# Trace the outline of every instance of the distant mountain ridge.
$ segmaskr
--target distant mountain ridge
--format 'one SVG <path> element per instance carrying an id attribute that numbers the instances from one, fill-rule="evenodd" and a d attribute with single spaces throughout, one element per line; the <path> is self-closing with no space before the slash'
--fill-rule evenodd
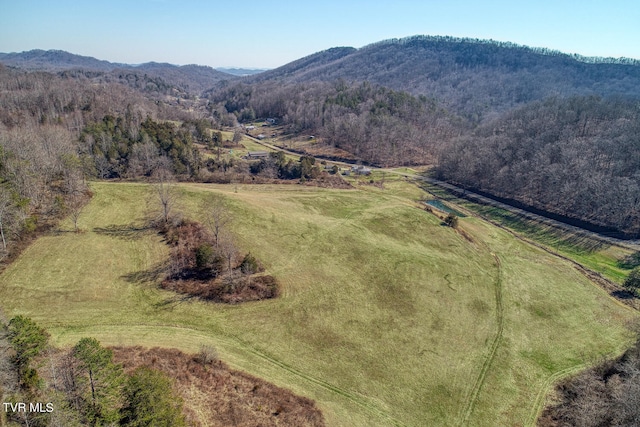
<path id="1" fill-rule="evenodd" d="M 237 76 L 246 76 L 258 74 L 264 72 L 269 70 L 267 69 L 244 68 L 230 67 L 232 68 L 222 67 L 217 67 L 216 70 Z"/>
<path id="2" fill-rule="evenodd" d="M 159 78 L 165 81 L 167 85 L 174 85 L 191 94 L 199 94 L 203 91 L 211 88 L 221 81 L 237 79 L 238 76 L 220 71 L 208 66 L 196 65 L 186 65 L 180 66 L 167 63 L 150 62 L 137 65 L 117 63 L 101 60 L 91 57 L 73 54 L 62 50 L 32 50 L 27 52 L 13 53 L 0 53 L 0 63 L 9 66 L 29 71 L 63 72 L 73 70 L 81 70 L 114 74 L 118 76 L 124 76 L 140 74 Z"/>
<path id="3" fill-rule="evenodd" d="M 35 50 L 19 53 L 0 53 L 0 63 L 27 70 L 61 71 L 80 69 L 114 74 L 128 82 L 151 78 L 161 78 L 160 86 L 175 86 L 182 92 L 193 95 L 199 95 L 225 81 L 241 81 L 247 84 L 265 82 L 296 83 L 343 80 L 350 82 L 366 81 L 390 88 L 436 99 L 443 106 L 476 122 L 490 115 L 551 96 L 591 95 L 606 96 L 616 95 L 640 97 L 640 61 L 627 58 L 597 58 L 566 54 L 549 49 L 529 47 L 506 42 L 437 36 L 413 36 L 408 38 L 384 40 L 358 49 L 351 47 L 336 47 L 307 56 L 277 68 L 250 75 L 241 69 L 229 69 L 228 73 L 205 66 L 195 65 L 180 66 L 153 62 L 138 65 L 118 64 L 56 50 Z"/>
<path id="4" fill-rule="evenodd" d="M 99 60 L 92 57 L 73 54 L 62 50 L 45 50 L 37 49 L 28 51 L 16 53 L 0 53 L 0 61 L 6 65 L 31 71 L 35 70 L 48 71 L 60 71 L 77 68 L 81 68 L 96 71 L 110 71 L 115 68 L 129 66 L 126 64 L 114 63 L 104 60 Z"/>

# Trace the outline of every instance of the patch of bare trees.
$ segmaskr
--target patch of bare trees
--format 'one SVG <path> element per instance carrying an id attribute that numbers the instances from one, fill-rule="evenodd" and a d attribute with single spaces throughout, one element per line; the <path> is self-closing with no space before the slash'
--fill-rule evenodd
<path id="1" fill-rule="evenodd" d="M 167 228 L 175 218 L 175 208 L 178 197 L 175 177 L 172 171 L 171 167 L 167 158 L 158 158 L 153 168 L 151 176 L 153 184 L 152 184 L 157 207 L 155 216 L 152 220 L 154 223 L 159 224 L 161 228 Z"/>
<path id="2" fill-rule="evenodd" d="M 538 421 L 538 427 L 589 427 L 606 426 L 617 427 L 621 426 L 630 427 L 640 425 L 640 344 L 637 343 L 634 347 L 627 351 L 620 359 L 604 363 L 565 381 L 556 388 L 561 402 L 546 409 Z"/>
<path id="3" fill-rule="evenodd" d="M 88 193 L 84 180 L 73 134 L 62 126 L 48 125 L 30 125 L 20 129 L 0 129 L 0 253 L 3 258 L 11 253 L 14 243 L 22 234 L 34 231 L 48 222 L 52 218 L 71 213 L 76 230 L 81 211 L 88 198 Z"/>
<path id="4" fill-rule="evenodd" d="M 441 147 L 437 171 L 440 178 L 517 201 L 551 212 L 583 220 L 594 224 L 616 228 L 632 235 L 640 235 L 640 111 L 636 100 L 621 98 L 576 97 L 568 99 L 551 98 L 508 113 L 493 121 L 477 128 L 472 134 L 460 137 Z"/>
<path id="5" fill-rule="evenodd" d="M 382 165 L 418 164 L 427 162 L 440 140 L 449 138 L 455 133 L 453 116 L 439 107 L 435 100 L 424 97 L 415 97 L 405 92 L 399 92 L 367 83 L 351 84 L 341 81 L 334 83 L 319 82 L 300 84 L 263 83 L 253 85 L 239 84 L 211 95 L 213 101 L 224 105 L 225 110 L 236 114 L 241 122 L 249 109 L 252 117 L 276 117 L 293 133 L 310 133 L 316 135 L 325 143 L 347 151 L 366 162 Z"/>
<path id="6" fill-rule="evenodd" d="M 221 198 L 215 198 L 208 201 L 201 213 L 205 219 L 204 224 L 183 219 L 166 222 L 155 222 L 171 249 L 170 259 L 166 269 L 167 276 L 161 285 L 166 289 L 204 299 L 218 302 L 237 303 L 276 297 L 279 293 L 278 284 L 273 277 L 261 273 L 265 270 L 259 261 L 250 253 L 243 255 L 230 228 L 232 214 Z M 162 207 L 162 201 L 157 198 L 156 203 Z"/>

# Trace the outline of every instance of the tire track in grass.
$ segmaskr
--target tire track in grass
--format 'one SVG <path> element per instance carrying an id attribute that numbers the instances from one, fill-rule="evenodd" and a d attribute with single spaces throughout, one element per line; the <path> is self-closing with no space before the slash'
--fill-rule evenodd
<path id="1" fill-rule="evenodd" d="M 237 337 L 233 339 L 246 351 L 292 374 L 318 386 L 337 394 L 368 411 L 368 412 L 386 420 L 396 427 L 406 427 L 406 425 L 386 412 L 364 398 L 360 397 L 323 380 L 314 377 L 296 369 L 291 366 L 272 357 L 264 353 L 245 343 Z M 339 219 L 332 226 L 321 229 L 318 233 L 322 236 L 327 235 L 344 226 L 352 219 L 354 213 L 351 212 Z M 295 264 L 302 256 L 303 251 L 298 251 L 294 258 L 285 266 L 281 266 L 280 270 L 292 269 Z M 307 247 L 312 243 L 308 243 L 303 247 Z"/>
<path id="2" fill-rule="evenodd" d="M 571 258 L 554 251 L 546 246 L 522 235 L 506 226 L 495 221 L 486 216 L 462 207 L 456 203 L 456 207 L 468 215 L 482 220 L 505 231 L 518 240 L 544 251 L 552 256 L 563 260 L 569 263 L 581 274 L 588 279 L 591 284 L 604 291 L 608 298 L 621 307 L 630 310 L 639 310 L 638 306 L 633 304 L 631 300 L 623 300 L 613 295 L 615 290 L 620 290 L 620 286 L 615 283 L 601 274 L 591 269 Z M 559 371 L 549 376 L 540 387 L 532 406 L 531 411 L 526 420 L 525 425 L 530 426 L 535 426 L 540 413 L 543 409 L 546 397 L 553 384 L 561 379 L 573 374 L 588 367 L 588 364 L 582 363 Z M 473 409 L 473 404 L 469 404 L 470 411 L 458 425 L 467 423 Z M 611 243 L 623 247 L 631 247 L 618 243 Z M 476 394 L 476 399 L 479 392 L 479 388 Z M 502 330 L 502 325 L 500 325 L 500 333 Z M 494 349 L 491 354 L 496 354 Z M 494 255 L 499 263 L 500 260 Z"/>
<path id="3" fill-rule="evenodd" d="M 382 409 L 377 405 L 368 400 L 364 397 L 340 388 L 328 382 L 305 373 L 257 349 L 236 336 L 231 336 L 227 335 L 227 339 L 231 339 L 239 347 L 243 350 L 297 377 L 340 396 L 357 405 L 376 417 L 387 420 L 392 425 L 398 427 L 405 427 L 408 426 Z M 335 223 L 330 226 L 326 226 L 316 231 L 318 238 L 328 235 L 345 226 L 351 221 L 355 213 L 353 210 L 340 218 L 336 218 Z M 290 258 L 288 264 L 279 267 L 278 271 L 285 271 L 293 268 L 305 254 L 303 249 L 310 246 L 313 243 L 309 240 L 308 243 L 301 244 L 296 254 Z M 305 240 L 304 232 L 300 236 Z M 189 328 L 184 328 L 187 329 L 197 331 L 197 330 Z"/>
<path id="4" fill-rule="evenodd" d="M 500 259 L 495 253 L 491 253 L 495 261 L 497 269 L 497 277 L 494 284 L 495 288 L 496 310 L 497 332 L 490 348 L 489 353 L 483 364 L 479 374 L 473 386 L 462 415 L 459 419 L 458 426 L 467 425 L 475 407 L 487 374 L 493 362 L 498 348 L 502 341 L 504 322 L 504 313 L 502 297 L 502 269 Z"/>
<path id="5" fill-rule="evenodd" d="M 582 370 L 586 368 L 588 364 L 579 364 L 554 373 L 548 377 L 540 387 L 533 404 L 532 409 L 526 421 L 526 426 L 535 426 L 540 413 L 543 408 L 547 394 L 552 385 L 561 379 L 574 373 Z"/>
<path id="6" fill-rule="evenodd" d="M 374 404 L 365 399 L 318 378 L 314 377 L 296 369 L 289 365 L 274 358 L 235 338 L 234 340 L 246 351 L 296 376 L 327 390 L 339 395 L 364 409 L 375 416 L 385 419 L 395 426 L 400 427 L 406 427 L 406 425 L 391 415 Z"/>

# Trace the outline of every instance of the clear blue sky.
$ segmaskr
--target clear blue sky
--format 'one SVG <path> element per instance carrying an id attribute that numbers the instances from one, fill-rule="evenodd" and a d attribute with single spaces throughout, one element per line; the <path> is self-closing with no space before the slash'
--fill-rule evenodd
<path id="1" fill-rule="evenodd" d="M 586 56 L 625 57 L 640 59 L 640 0 L 486 0 L 482 1 L 460 0 L 372 0 L 274 1 L 192 0 L 0 0 L 0 52 L 17 52 L 34 49 L 59 49 L 115 62 L 138 63 L 153 61 L 180 64 L 194 63 L 216 67 L 229 66 L 273 68 L 313 53 L 336 46 L 360 47 L 380 40 L 416 35 L 444 35 L 508 41 L 534 47 L 543 47 Z"/>

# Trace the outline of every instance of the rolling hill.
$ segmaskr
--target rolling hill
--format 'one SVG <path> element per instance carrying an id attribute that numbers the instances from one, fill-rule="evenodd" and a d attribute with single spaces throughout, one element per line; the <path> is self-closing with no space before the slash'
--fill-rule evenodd
<path id="1" fill-rule="evenodd" d="M 500 111 L 550 96 L 623 94 L 640 97 L 640 61 L 629 59 L 589 58 L 548 50 L 491 41 L 448 37 L 416 36 L 402 39 L 386 40 L 360 48 L 336 48 L 317 53 L 246 80 L 257 82 L 272 80 L 291 83 L 323 80 L 367 81 L 393 89 L 433 97 L 449 108 L 476 120 L 491 112 Z"/>
<path id="2" fill-rule="evenodd" d="M 48 329 L 56 345 L 67 346 L 88 335 L 106 344 L 174 347 L 193 353 L 202 344 L 215 346 L 224 362 L 317 401 L 329 426 L 458 426 L 531 425 L 554 381 L 605 355 L 619 354 L 629 342 L 624 324 L 638 315 L 609 297 L 566 262 L 529 245 L 474 217 L 460 219 L 460 234 L 414 203 L 425 194 L 400 180 L 388 180 L 385 190 L 365 185 L 353 190 L 332 190 L 298 186 L 182 184 L 180 204 L 186 212 L 193 212 L 222 196 L 234 214 L 233 230 L 242 246 L 256 255 L 283 286 L 281 298 L 234 306 L 206 303 L 159 289 L 156 272 L 166 262 L 167 247 L 153 230 L 143 227 L 145 204 L 139 202 L 154 196 L 147 184 L 93 182 L 94 197 L 81 218 L 82 233 L 73 233 L 72 223 L 63 223 L 58 231 L 38 239 L 0 277 L 0 295 L 6 315 L 26 314 Z"/>
<path id="3" fill-rule="evenodd" d="M 78 69 L 108 73 L 146 75 L 159 78 L 192 94 L 199 94 L 223 81 L 241 80 L 247 84 L 272 81 L 284 83 L 343 80 L 349 82 L 367 81 L 396 90 L 406 91 L 414 95 L 425 95 L 436 99 L 444 106 L 475 121 L 488 115 L 551 96 L 590 95 L 606 96 L 620 94 L 627 96 L 640 96 L 640 61 L 624 58 L 600 58 L 584 57 L 541 48 L 533 48 L 506 42 L 462 38 L 431 36 L 414 36 L 401 39 L 384 40 L 358 49 L 351 47 L 336 47 L 310 55 L 274 69 L 241 77 L 238 72 L 228 73 L 204 66 L 194 65 L 179 66 L 153 62 L 137 65 L 119 64 L 57 50 L 35 50 L 18 53 L 0 53 L 0 63 L 27 70 L 60 71 Z"/>
<path id="4" fill-rule="evenodd" d="M 0 61 L 6 65 L 26 70 L 35 71 L 50 71 L 54 72 L 71 69 L 83 69 L 97 71 L 110 71 L 117 67 L 126 66 L 126 64 L 114 63 L 104 60 L 100 60 L 93 57 L 79 55 L 60 50 L 46 50 L 37 49 L 23 52 L 0 53 Z"/>
<path id="5" fill-rule="evenodd" d="M 132 79 L 137 80 L 151 77 L 162 80 L 166 85 L 175 86 L 191 95 L 198 95 L 203 91 L 212 87 L 221 81 L 238 79 L 238 76 L 220 71 L 211 67 L 191 64 L 181 66 L 165 63 L 150 62 L 137 65 L 115 63 L 86 56 L 82 56 L 59 50 L 32 50 L 27 52 L 13 53 L 0 53 L 0 64 L 29 71 L 63 72 L 72 70 L 77 71 L 83 71 L 95 78 L 102 75 L 127 81 Z"/>

